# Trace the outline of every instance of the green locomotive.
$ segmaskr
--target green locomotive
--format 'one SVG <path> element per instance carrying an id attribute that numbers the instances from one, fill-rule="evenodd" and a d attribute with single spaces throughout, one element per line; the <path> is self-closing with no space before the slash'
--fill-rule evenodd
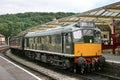
<path id="1" fill-rule="evenodd" d="M 85 69 L 89 70 L 94 69 L 101 69 L 105 62 L 105 58 L 103 56 L 102 58 L 101 41 L 101 31 L 96 27 L 94 23 L 90 22 L 88 22 L 80 21 L 80 22 L 72 24 L 70 24 L 62 26 L 56 28 L 52 28 L 47 30 L 36 31 L 34 32 L 30 32 L 23 36 L 19 38 L 18 36 L 18 38 L 21 39 L 21 43 L 19 43 L 19 46 L 21 46 L 22 49 L 16 48 L 11 44 L 11 48 L 12 51 L 15 52 L 19 52 L 19 50 L 22 50 L 23 54 L 27 57 L 34 60 L 38 60 L 43 62 L 58 66 L 64 69 L 71 69 L 71 70 L 83 73 L 85 70 Z M 13 38 L 13 40 L 10 41 L 14 43 L 14 41 L 16 38 Z M 18 43 L 16 44 L 17 45 Z"/>

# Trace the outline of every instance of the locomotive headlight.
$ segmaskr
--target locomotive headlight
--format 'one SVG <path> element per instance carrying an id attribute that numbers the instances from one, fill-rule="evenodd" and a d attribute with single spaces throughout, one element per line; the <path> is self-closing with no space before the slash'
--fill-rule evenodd
<path id="1" fill-rule="evenodd" d="M 92 43 L 92 39 L 90 39 L 90 43 Z"/>

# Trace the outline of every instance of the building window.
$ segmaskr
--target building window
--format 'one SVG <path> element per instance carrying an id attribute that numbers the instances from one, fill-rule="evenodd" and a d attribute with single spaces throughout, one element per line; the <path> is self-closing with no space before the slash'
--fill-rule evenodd
<path id="1" fill-rule="evenodd" d="M 105 34 L 104 33 L 103 38 L 107 38 L 107 35 Z"/>

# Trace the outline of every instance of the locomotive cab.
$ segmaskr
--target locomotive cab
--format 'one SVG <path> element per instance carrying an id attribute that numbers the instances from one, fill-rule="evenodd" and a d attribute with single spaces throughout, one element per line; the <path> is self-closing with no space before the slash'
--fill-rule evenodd
<path id="1" fill-rule="evenodd" d="M 76 71 L 80 71 L 80 69 L 83 74 L 85 68 L 87 68 L 89 72 L 92 68 L 93 70 L 97 69 L 101 69 L 102 68 L 104 63 L 105 63 L 105 59 L 106 58 L 102 57 L 102 50 L 101 46 L 102 48 L 101 41 L 101 33 L 100 29 L 96 28 L 95 24 L 91 22 L 80 22 L 76 24 L 75 24 L 71 30 L 72 31 L 69 31 L 65 33 L 64 34 L 63 40 L 64 44 L 63 54 L 64 53 L 69 54 L 73 54 L 74 56 L 74 62 L 76 66 Z"/>
<path id="2" fill-rule="evenodd" d="M 105 59 L 106 58 L 102 57 L 101 38 L 101 31 L 99 29 L 95 27 L 94 23 L 89 23 L 81 22 L 79 25 L 80 29 L 76 30 L 72 32 L 73 36 L 72 35 L 73 39 L 73 46 L 74 50 L 73 48 L 75 59 L 74 57 L 74 62 L 75 64 L 76 62 L 77 66 L 81 67 L 81 71 L 83 74 L 84 69 L 87 68 L 89 72 L 92 67 L 94 71 L 96 69 L 100 69 L 102 68 L 104 63 L 105 63 Z"/>

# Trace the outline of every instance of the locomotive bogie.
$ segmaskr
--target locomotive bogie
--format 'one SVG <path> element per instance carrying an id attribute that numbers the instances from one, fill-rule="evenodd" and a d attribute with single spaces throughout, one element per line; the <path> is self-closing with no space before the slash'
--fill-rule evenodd
<path id="1" fill-rule="evenodd" d="M 35 60 L 47 63 L 49 63 L 49 64 L 57 66 L 63 69 L 66 69 L 71 67 L 71 65 L 72 67 L 74 63 L 73 60 L 74 58 L 73 57 L 69 57 L 66 55 L 62 55 L 58 53 L 51 53 L 51 55 L 48 51 L 48 53 L 43 51 L 39 52 L 38 50 L 25 50 L 25 56 L 31 60 Z"/>

